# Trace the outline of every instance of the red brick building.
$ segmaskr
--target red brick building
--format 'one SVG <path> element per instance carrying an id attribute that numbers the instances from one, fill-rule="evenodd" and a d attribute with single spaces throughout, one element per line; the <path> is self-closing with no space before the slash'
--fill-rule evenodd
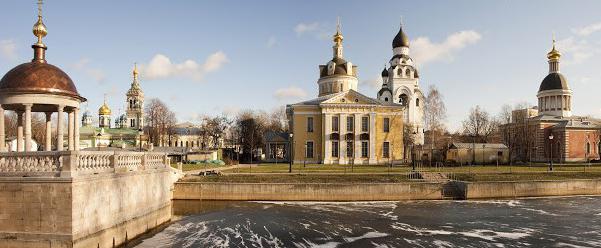
<path id="1" fill-rule="evenodd" d="M 561 55 L 556 49 L 554 41 L 552 50 L 547 55 L 549 63 L 549 73 L 542 81 L 537 94 L 538 100 L 538 107 L 523 109 L 513 111 L 511 123 L 501 126 L 504 143 L 509 147 L 512 161 L 523 161 L 546 162 L 552 160 L 556 162 L 580 162 L 600 159 L 599 151 L 601 150 L 600 138 L 601 132 L 601 120 L 584 117 L 572 116 L 572 91 L 569 87 L 566 79 L 560 72 L 559 62 Z"/>

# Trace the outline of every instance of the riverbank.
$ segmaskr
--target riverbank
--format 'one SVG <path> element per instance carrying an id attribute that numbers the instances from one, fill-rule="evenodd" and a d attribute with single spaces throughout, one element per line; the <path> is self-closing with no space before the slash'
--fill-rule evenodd
<path id="1" fill-rule="evenodd" d="M 269 183 L 215 182 L 204 182 L 182 181 L 176 183 L 173 199 L 178 200 L 226 200 L 249 201 L 387 201 L 410 200 L 439 200 L 462 199 L 466 200 L 475 199 L 508 198 L 583 195 L 601 195 L 601 179 L 570 179 L 567 180 L 500 181 L 475 182 L 457 181 L 425 182 L 421 181 L 383 182 L 360 182 L 298 183 L 289 182 Z"/>

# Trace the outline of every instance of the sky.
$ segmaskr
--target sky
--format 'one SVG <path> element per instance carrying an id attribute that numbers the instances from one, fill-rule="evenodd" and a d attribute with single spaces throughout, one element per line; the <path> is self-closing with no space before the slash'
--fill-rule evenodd
<path id="1" fill-rule="evenodd" d="M 89 111 L 96 114 L 105 94 L 114 114 L 122 112 L 125 104 L 125 94 L 131 83 L 133 63 L 138 63 L 141 71 L 140 80 L 146 99 L 159 98 L 175 111 L 180 122 L 197 120 L 202 115 L 233 114 L 244 109 L 259 109 L 270 111 L 280 106 L 317 97 L 318 64 L 324 64 L 332 58 L 332 36 L 335 30 L 337 16 L 341 20 L 345 58 L 358 66 L 359 92 L 375 98 L 381 84 L 379 73 L 392 56 L 391 42 L 398 30 L 401 20 L 411 41 L 410 54 L 418 64 L 421 88 L 425 93 L 432 84 L 442 92 L 447 110 L 447 126 L 452 131 L 459 130 L 470 109 L 477 105 L 496 115 L 503 104 L 536 103 L 536 94 L 541 81 L 548 73 L 546 54 L 550 49 L 553 32 L 556 38 L 558 50 L 562 53 L 561 71 L 567 78 L 573 93 L 574 114 L 601 117 L 601 17 L 598 13 L 601 1 L 556 1 L 550 0 L 514 1 L 333 1 L 186 1 L 134 0 L 74 1 L 45 1 L 43 15 L 49 33 L 43 42 L 48 46 L 47 60 L 67 72 L 75 83 L 80 94 L 87 98 Z M 36 19 L 37 8 L 34 0 L 3 0 L 0 4 L 0 76 L 20 63 L 28 62 L 34 56 L 30 47 L 36 40 L 30 30 Z"/>

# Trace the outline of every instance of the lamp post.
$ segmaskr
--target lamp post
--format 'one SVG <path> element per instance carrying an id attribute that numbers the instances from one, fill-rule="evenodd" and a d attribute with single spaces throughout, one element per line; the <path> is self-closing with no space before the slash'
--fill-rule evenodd
<path id="1" fill-rule="evenodd" d="M 292 151 L 293 147 L 292 145 L 293 133 L 290 133 L 289 136 L 289 168 L 289 173 L 292 173 L 293 155 Z"/>
<path id="2" fill-rule="evenodd" d="M 550 142 L 550 158 L 549 171 L 553 171 L 553 138 L 554 138 L 553 134 L 550 134 L 548 138 L 549 138 Z"/>
<path id="3" fill-rule="evenodd" d="M 142 139 L 143 131 L 140 127 L 138 130 L 139 136 L 139 150 L 141 153 L 142 149 Z"/>

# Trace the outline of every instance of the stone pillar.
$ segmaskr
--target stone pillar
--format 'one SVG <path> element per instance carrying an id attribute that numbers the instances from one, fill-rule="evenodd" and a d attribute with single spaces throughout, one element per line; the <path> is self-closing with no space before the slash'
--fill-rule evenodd
<path id="1" fill-rule="evenodd" d="M 323 135 L 324 152 L 323 156 L 323 160 L 324 164 L 331 164 L 331 144 L 332 122 L 332 115 L 328 114 L 323 114 L 323 120 L 322 120 L 324 124 Z"/>
<path id="2" fill-rule="evenodd" d="M 0 152 L 6 152 L 6 148 L 5 125 L 5 117 L 4 115 L 5 113 L 3 108 L 1 104 L 0 106 Z"/>
<path id="3" fill-rule="evenodd" d="M 339 137 L 339 164 L 345 164 L 347 163 L 346 152 L 346 141 L 345 136 L 346 138 L 346 133 L 348 133 L 347 126 L 347 114 L 340 114 L 339 117 L 339 126 L 340 124 L 339 132 L 340 136 Z"/>
<path id="4" fill-rule="evenodd" d="M 69 151 L 73 151 L 74 149 L 74 122 L 74 113 L 72 109 L 68 114 L 68 149 Z"/>
<path id="5" fill-rule="evenodd" d="M 80 142 L 79 124 L 80 126 L 79 117 L 79 108 L 74 108 L 73 112 L 74 114 L 73 122 L 74 128 L 73 132 L 74 134 L 74 149 L 75 151 L 79 151 L 80 149 L 79 144 Z"/>
<path id="6" fill-rule="evenodd" d="M 52 145 L 51 139 L 52 129 L 51 118 L 52 112 L 46 112 L 45 115 L 46 119 L 45 128 L 45 151 L 51 151 L 52 149 L 51 143 Z"/>
<path id="7" fill-rule="evenodd" d="M 24 118 L 25 124 L 24 123 L 25 129 L 25 138 L 24 151 L 31 151 L 32 139 L 32 132 L 31 128 L 32 114 L 31 110 L 32 108 L 32 104 L 24 104 L 25 110 L 25 114 Z"/>
<path id="8" fill-rule="evenodd" d="M 23 138 L 23 112 L 21 111 L 17 111 L 17 151 L 20 152 L 24 151 Z"/>
<path id="9" fill-rule="evenodd" d="M 361 158 L 361 142 L 360 138 L 361 130 L 361 125 L 362 115 L 360 114 L 355 114 L 354 118 L 355 122 L 354 129 L 355 129 L 354 136 L 354 163 L 357 163 Z"/>
<path id="10" fill-rule="evenodd" d="M 372 112 L 372 113 L 369 114 L 369 129 L 368 127 L 369 133 L 369 163 L 371 164 L 375 164 L 377 163 L 376 152 L 376 114 Z"/>
<path id="11" fill-rule="evenodd" d="M 61 151 L 63 150 L 64 140 L 63 142 L 64 136 L 63 126 L 64 118 L 63 113 L 65 105 L 59 105 L 57 111 L 57 151 Z"/>

